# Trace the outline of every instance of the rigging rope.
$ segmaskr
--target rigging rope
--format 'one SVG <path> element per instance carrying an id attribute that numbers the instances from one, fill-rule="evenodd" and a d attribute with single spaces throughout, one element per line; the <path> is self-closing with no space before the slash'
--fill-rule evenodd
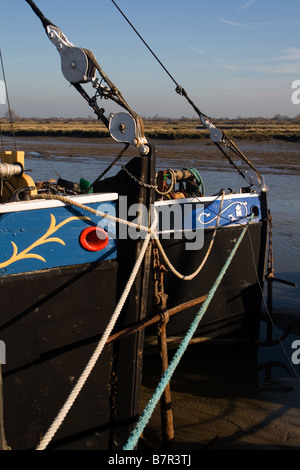
<path id="1" fill-rule="evenodd" d="M 177 271 L 171 263 L 164 250 L 158 238 L 156 236 L 155 240 L 156 244 L 164 259 L 167 265 L 171 271 L 174 275 L 182 280 L 189 281 L 193 279 L 197 276 L 204 266 L 211 251 L 214 243 L 220 218 L 222 211 L 223 204 L 225 193 L 223 190 L 222 194 L 222 198 L 218 215 L 212 238 L 208 249 L 205 256 L 202 261 L 200 265 L 195 272 L 189 275 L 183 275 Z"/>
<path id="2" fill-rule="evenodd" d="M 147 233 L 151 235 L 154 240 L 166 263 L 173 274 L 182 280 L 189 281 L 195 278 L 199 273 L 203 267 L 210 253 L 215 239 L 220 217 L 221 215 L 225 193 L 223 190 L 221 202 L 216 224 L 210 245 L 206 254 L 203 260 L 200 265 L 195 272 L 189 275 L 184 275 L 178 272 L 172 264 L 166 254 L 164 249 L 161 244 L 157 236 L 157 231 L 150 227 L 146 227 L 102 212 L 103 211 L 96 210 L 90 207 L 77 202 L 69 198 L 68 197 L 50 194 L 40 194 L 32 196 L 32 199 L 45 199 L 52 200 L 50 199 L 58 200 L 64 203 L 69 204 L 99 216 L 128 226 Z M 154 209 L 154 216 L 156 216 L 156 212 Z"/>
<path id="3" fill-rule="evenodd" d="M 138 230 L 150 233 L 151 228 L 130 222 L 126 220 L 122 219 L 92 208 L 71 199 L 69 197 L 51 194 L 39 194 L 31 196 L 31 199 L 38 199 L 57 200 L 66 204 L 72 205 L 79 208 L 101 217 L 106 218 L 115 222 L 123 224 L 134 228 Z"/>
<path id="4" fill-rule="evenodd" d="M 300 377 L 292 362 L 290 357 L 286 350 L 281 337 L 278 331 L 268 307 L 263 290 L 261 283 L 259 279 L 256 267 L 255 259 L 255 255 L 253 245 L 253 241 L 250 232 L 248 232 L 249 240 L 252 256 L 252 261 L 256 278 L 257 280 L 257 284 L 260 290 L 262 299 L 268 318 L 273 329 L 277 337 L 277 340 L 280 345 L 283 352 L 295 376 L 300 384 Z M 269 235 L 269 248 L 270 246 L 269 255 L 269 263 L 273 261 L 273 253 L 272 240 L 272 236 Z M 269 218 L 270 232 L 272 232 L 272 218 L 270 215 Z"/>
<path id="5" fill-rule="evenodd" d="M 38 17 L 41 21 L 47 35 L 47 26 L 51 26 L 51 25 L 56 27 L 52 22 L 45 17 L 41 11 L 35 4 L 32 0 L 25 0 L 30 6 L 34 12 Z"/>
<path id="6" fill-rule="evenodd" d="M 210 122 L 208 116 L 199 109 L 188 95 L 185 89 L 177 83 L 177 82 L 150 47 L 143 38 L 126 16 L 114 0 L 111 0 L 112 2 L 122 15 L 130 26 L 138 36 L 147 48 L 163 69 L 171 79 L 176 85 L 176 92 L 185 98 L 188 102 L 193 108 L 198 115 L 203 125 L 207 128 L 206 121 Z M 226 134 L 222 129 L 222 138 L 221 142 L 238 156 L 242 160 L 253 169 L 257 175 L 259 182 L 261 182 L 261 177 L 258 171 L 237 146 Z M 214 141 L 216 145 L 223 154 L 235 168 L 244 179 L 244 174 L 236 167 L 230 157 L 220 145 L 219 143 Z"/>
<path id="7" fill-rule="evenodd" d="M 157 211 L 154 211 L 154 221 L 151 227 L 147 228 L 106 214 L 76 202 L 69 198 L 61 196 L 45 194 L 33 196 L 33 199 L 53 199 L 76 206 L 93 213 L 139 229 L 147 231 L 147 235 L 143 243 L 141 251 L 121 297 L 108 325 L 87 365 L 78 380 L 73 390 L 70 394 L 67 400 L 38 446 L 36 450 L 44 450 L 49 444 L 59 428 L 73 405 L 100 356 L 125 303 L 142 262 L 152 235 L 158 247 L 172 272 L 183 280 L 191 280 L 197 275 L 203 266 L 210 252 L 216 233 L 224 199 L 225 194 L 223 191 L 221 204 L 216 225 L 209 249 L 204 259 L 198 269 L 191 276 L 184 276 L 177 272 L 168 259 L 158 239 L 156 230 L 158 221 Z M 187 334 L 168 369 L 164 375 L 156 392 L 153 396 L 141 418 L 142 424 L 137 424 L 144 427 L 150 418 L 154 408 L 162 393 L 165 387 L 164 383 L 170 379 L 177 365 L 194 333 L 227 269 L 244 236 L 253 216 L 251 216 L 240 237 L 230 255 L 208 296 L 206 301 L 198 313 Z M 128 450 L 132 439 L 138 439 L 140 433 L 137 427 L 124 450 Z"/>
<path id="8" fill-rule="evenodd" d="M 174 372 L 187 348 L 189 343 L 197 329 L 200 322 L 206 312 L 207 309 L 231 262 L 241 243 L 245 235 L 251 221 L 247 224 L 244 228 L 241 234 L 222 269 L 213 286 L 208 295 L 206 300 L 198 312 L 187 333 L 175 354 L 168 368 L 162 377 L 152 397 L 149 401 L 137 423 L 126 444 L 123 448 L 123 450 L 132 450 L 136 445 L 140 436 L 152 415 L 153 412 L 167 385 L 170 381 Z"/>
<path id="9" fill-rule="evenodd" d="M 206 115 L 199 110 L 188 96 L 186 92 L 183 87 L 179 85 L 177 81 L 175 79 L 163 64 L 156 54 L 154 52 L 146 42 L 124 13 L 117 4 L 114 0 L 111 0 L 112 2 L 130 26 L 138 36 L 153 56 L 160 65 L 171 79 L 174 83 L 176 86 L 176 92 L 181 95 L 185 97 L 195 110 L 199 116 L 207 117 Z"/>
<path id="10" fill-rule="evenodd" d="M 2 131 L 1 121 L 0 123 L 0 133 L 1 143 L 2 151 L 6 150 L 5 149 L 4 145 L 4 141 Z"/>
<path id="11" fill-rule="evenodd" d="M 105 345 L 113 329 L 125 303 L 135 279 L 137 275 L 144 257 L 151 237 L 151 233 L 156 227 L 158 219 L 155 213 L 154 221 L 144 241 L 140 252 L 134 267 L 110 321 L 86 367 L 82 373 L 70 395 L 54 421 L 36 449 L 37 450 L 44 450 L 48 445 L 63 422 L 69 411 L 73 405 L 95 365 L 104 348 Z"/>
<path id="12" fill-rule="evenodd" d="M 12 115 L 12 111 L 11 109 L 9 97 L 7 84 L 5 72 L 4 67 L 3 59 L 1 49 L 0 50 L 0 59 L 3 75 L 3 76 L 5 87 L 7 102 L 9 115 L 10 119 L 11 131 L 14 143 L 15 150 L 17 150 L 17 148 L 14 130 Z"/>
<path id="13" fill-rule="evenodd" d="M 111 0 L 112 2 L 119 11 L 121 14 L 141 40 L 150 52 L 158 62 L 168 75 L 178 88 L 180 86 L 162 63 L 154 52 L 146 42 L 136 29 L 123 12 L 114 0 Z"/>
<path id="14" fill-rule="evenodd" d="M 129 147 L 130 144 L 127 143 L 125 146 L 114 160 L 97 178 L 88 188 L 86 191 L 88 193 L 90 189 L 92 189 L 103 177 L 122 157 L 125 152 Z"/>

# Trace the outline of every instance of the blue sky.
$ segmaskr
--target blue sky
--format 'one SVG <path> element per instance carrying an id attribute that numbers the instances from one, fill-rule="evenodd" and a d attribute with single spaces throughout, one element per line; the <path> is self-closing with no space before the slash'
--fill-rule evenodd
<path id="1" fill-rule="evenodd" d="M 278 113 L 292 117 L 300 113 L 300 106 L 292 103 L 292 82 L 300 79 L 300 0 L 184 0 L 117 0 L 118 4 L 178 83 L 183 86 L 202 112 L 212 117 L 252 117 L 256 116 L 271 117 Z M 36 0 L 36 4 L 50 20 L 59 27 L 73 44 L 93 51 L 104 71 L 121 91 L 132 108 L 141 116 L 192 117 L 196 114 L 185 99 L 175 93 L 175 86 L 132 30 L 110 0 Z M 59 54 L 47 37 L 40 22 L 24 0 L 2 1 L 0 21 L 0 46 L 4 61 L 11 105 L 16 113 L 24 117 L 83 117 L 93 114 L 86 103 L 61 74 Z M 116 109 L 106 101 L 103 106 L 108 114 Z M 0 117 L 7 109 L 0 104 Z"/>

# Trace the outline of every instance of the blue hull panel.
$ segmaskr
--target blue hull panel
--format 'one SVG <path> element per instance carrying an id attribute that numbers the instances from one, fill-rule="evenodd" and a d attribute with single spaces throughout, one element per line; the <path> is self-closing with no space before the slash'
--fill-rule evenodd
<path id="1" fill-rule="evenodd" d="M 115 234 L 115 222 L 109 221 L 91 213 L 71 206 L 62 206 L 42 209 L 3 213 L 0 216 L 0 276 L 30 272 L 59 267 L 90 263 L 97 261 L 117 259 L 117 242 Z M 89 251 L 80 243 L 80 234 L 89 227 L 98 227 L 103 229 L 108 234 L 108 244 L 99 251 Z M 116 212 L 115 202 L 99 202 L 88 205 L 94 209 L 108 213 L 115 216 Z"/>

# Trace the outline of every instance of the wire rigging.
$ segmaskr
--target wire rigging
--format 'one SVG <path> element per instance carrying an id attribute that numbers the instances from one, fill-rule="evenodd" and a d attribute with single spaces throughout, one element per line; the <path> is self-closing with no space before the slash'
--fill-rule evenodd
<path id="1" fill-rule="evenodd" d="M 8 106 L 8 110 L 10 119 L 11 131 L 14 143 L 15 150 L 17 150 L 17 148 L 15 136 L 13 123 L 12 114 L 9 97 L 7 84 L 5 72 L 3 59 L 1 49 L 0 50 L 0 59 L 3 76 L 5 87 L 7 102 Z M 1 139 L 2 141 L 2 136 Z M 3 146 L 3 141 L 2 144 Z"/>
<path id="2" fill-rule="evenodd" d="M 180 85 L 178 83 L 172 75 L 158 57 L 144 39 L 127 17 L 121 9 L 114 0 L 111 0 L 112 2 L 127 22 L 134 31 L 138 36 L 156 60 L 171 79 L 174 83 L 176 86 L 176 92 L 181 95 L 185 97 L 200 117 L 200 118 L 204 117 L 208 117 L 205 114 L 200 111 L 189 97 L 183 87 Z"/>
<path id="3" fill-rule="evenodd" d="M 206 114 L 205 114 L 199 109 L 188 95 L 184 88 L 178 84 L 178 83 L 154 52 L 146 42 L 121 9 L 117 4 L 115 0 L 111 0 L 112 2 L 127 22 L 160 65 L 167 74 L 176 85 L 176 92 L 182 96 L 184 96 L 189 103 L 193 108 L 200 118 L 203 125 L 210 130 L 215 127 L 210 122 Z M 223 130 L 218 130 L 221 131 L 222 137 L 220 141 L 243 161 L 256 173 L 259 183 L 261 183 L 261 178 L 259 173 L 253 165 L 230 138 L 227 136 Z M 221 147 L 219 143 L 213 139 L 214 142 L 219 149 L 223 154 L 229 161 L 237 170 L 242 177 L 245 178 L 245 175 L 234 165 L 232 160 L 225 150 Z"/>
<path id="4" fill-rule="evenodd" d="M 139 33 L 137 30 L 123 12 L 114 0 L 111 0 L 112 2 L 119 11 L 124 18 L 135 32 L 147 48 L 153 56 L 158 62 L 168 75 L 178 88 L 180 86 L 166 68 L 154 52 L 150 47 Z"/>

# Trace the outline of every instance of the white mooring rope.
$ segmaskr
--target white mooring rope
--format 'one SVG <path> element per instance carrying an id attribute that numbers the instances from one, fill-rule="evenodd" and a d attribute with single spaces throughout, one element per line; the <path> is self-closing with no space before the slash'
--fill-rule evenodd
<path id="1" fill-rule="evenodd" d="M 154 221 L 151 228 L 144 241 L 137 260 L 120 299 L 108 325 L 87 365 L 69 396 L 67 400 L 38 446 L 35 450 L 44 450 L 49 444 L 64 420 L 79 394 L 95 365 L 104 348 L 106 342 L 112 331 L 124 305 L 138 272 L 146 252 L 151 236 L 151 234 L 156 228 L 158 221 L 157 213 L 155 211 L 154 216 Z"/>

